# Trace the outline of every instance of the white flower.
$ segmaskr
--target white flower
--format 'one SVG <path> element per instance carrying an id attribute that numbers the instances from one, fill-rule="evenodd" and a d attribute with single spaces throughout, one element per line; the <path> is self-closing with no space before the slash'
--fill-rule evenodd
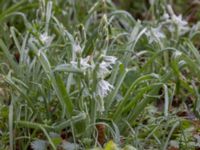
<path id="1" fill-rule="evenodd" d="M 170 15 L 170 19 L 169 16 L 167 13 L 164 14 L 162 18 L 166 21 L 162 23 L 166 24 L 167 22 L 167 27 L 171 33 L 175 32 L 176 30 L 176 26 L 178 30 L 177 30 L 179 35 L 183 35 L 184 34 L 190 30 L 190 27 L 188 26 L 188 22 L 183 19 L 182 16 L 183 15 L 179 15 L 177 16 L 174 12 L 171 6 L 169 5 L 167 5 L 168 10 Z"/>
<path id="2" fill-rule="evenodd" d="M 189 23 L 188 22 L 182 19 L 182 15 L 176 16 L 174 13 L 171 18 L 173 19 L 171 20 L 175 22 L 173 23 L 175 23 L 181 27 L 185 26 Z"/>
<path id="3" fill-rule="evenodd" d="M 168 13 L 164 13 L 162 17 L 161 18 L 161 19 L 166 20 L 170 19 L 169 18 L 169 14 Z"/>
<path id="4" fill-rule="evenodd" d="M 98 73 L 98 77 L 103 77 L 107 76 L 110 72 L 110 69 L 113 67 L 111 65 L 103 61 L 103 62 L 100 63 Z"/>
<path id="5" fill-rule="evenodd" d="M 180 34 L 181 35 L 182 35 L 189 31 L 190 29 L 189 25 L 188 27 L 188 22 L 182 19 L 182 15 L 176 16 L 177 15 L 172 15 L 172 20 L 178 27 L 180 31 L 179 30 Z M 171 31 L 175 30 L 173 28 L 172 27 Z"/>
<path id="6" fill-rule="evenodd" d="M 112 64 L 116 64 L 115 63 L 117 59 L 116 57 L 112 56 L 105 56 L 104 55 L 103 60 L 99 65 L 99 69 L 98 74 L 99 77 L 104 77 L 109 74 L 111 69 L 112 69 Z"/>
<path id="7" fill-rule="evenodd" d="M 152 28 L 145 33 L 149 41 L 149 44 L 153 43 L 151 42 L 156 42 L 161 40 L 161 39 L 165 38 L 165 36 L 163 32 L 161 31 L 160 27 L 156 27 L 158 28 Z"/>
<path id="8" fill-rule="evenodd" d="M 179 51 L 175 51 L 174 53 L 174 57 L 177 58 L 181 56 L 182 54 L 183 53 Z"/>
<path id="9" fill-rule="evenodd" d="M 98 95 L 103 98 L 103 97 L 107 96 L 110 91 L 115 87 L 108 82 L 102 79 L 98 82 L 97 89 L 97 95 Z"/>
<path id="10" fill-rule="evenodd" d="M 116 57 L 112 56 L 104 56 L 104 61 L 111 65 L 111 64 L 115 64 L 115 63 L 117 59 Z"/>
<path id="11" fill-rule="evenodd" d="M 46 32 L 40 35 L 40 39 L 43 43 L 44 44 L 47 46 L 49 46 L 51 43 L 53 39 L 53 36 L 48 36 Z"/>
<path id="12" fill-rule="evenodd" d="M 47 148 L 47 142 L 43 140 L 35 140 L 37 141 L 33 141 L 31 144 L 31 148 L 34 150 L 46 150 Z"/>
<path id="13" fill-rule="evenodd" d="M 79 46 L 81 45 L 75 44 L 74 43 L 73 48 L 74 52 L 78 54 L 82 53 L 83 49 Z"/>
<path id="14" fill-rule="evenodd" d="M 89 63 L 90 57 L 90 56 L 85 57 L 87 58 L 81 58 L 80 61 L 80 66 L 82 70 L 85 70 L 92 67 Z M 78 62 L 76 61 L 71 61 L 72 66 L 76 68 L 78 67 Z"/>
<path id="15" fill-rule="evenodd" d="M 179 31 L 179 35 L 183 35 L 184 34 L 190 30 L 190 27 L 188 26 L 188 22 L 184 20 L 183 21 L 182 15 L 177 16 L 174 14 L 172 14 L 171 17 L 171 19 L 166 19 L 166 23 L 169 23 L 167 26 L 170 32 L 175 32 L 176 29 L 174 25 L 175 25 L 177 26 Z"/>

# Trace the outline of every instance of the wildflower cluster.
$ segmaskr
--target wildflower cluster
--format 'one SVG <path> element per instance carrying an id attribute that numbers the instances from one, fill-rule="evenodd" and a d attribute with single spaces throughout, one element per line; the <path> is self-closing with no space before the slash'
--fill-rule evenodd
<path id="1" fill-rule="evenodd" d="M 80 45 L 75 45 L 74 47 L 73 45 L 73 50 L 75 53 L 76 54 L 75 59 L 70 62 L 70 63 L 73 68 L 80 69 L 84 72 L 85 75 L 90 76 L 89 86 L 89 88 L 87 89 L 86 87 L 84 90 L 83 90 L 85 94 L 83 95 L 88 96 L 89 94 L 93 94 L 97 96 L 97 100 L 98 98 L 101 102 L 99 103 L 99 107 L 102 112 L 104 110 L 104 106 L 103 98 L 104 98 L 110 93 L 113 88 L 114 90 L 114 86 L 109 83 L 106 79 L 107 75 L 108 77 L 112 71 L 113 65 L 116 63 L 117 59 L 116 57 L 112 56 L 101 55 L 95 58 L 95 54 L 88 56 L 87 56 L 83 58 L 81 55 L 83 51 L 83 47 L 82 49 Z M 90 93 L 90 90 L 88 90 L 91 86 L 92 87 L 94 84 L 96 84 L 95 93 Z M 95 74 L 95 78 L 92 77 L 92 74 Z"/>
<path id="2" fill-rule="evenodd" d="M 163 29 L 163 28 L 167 28 L 168 31 L 172 34 L 176 33 L 177 35 L 181 36 L 190 31 L 191 28 L 189 26 L 187 21 L 183 19 L 182 15 L 178 15 L 178 16 L 174 13 L 170 5 L 168 7 L 170 13 L 165 12 L 161 18 L 161 22 L 158 23 L 157 27 L 153 27 L 149 28 L 147 32 L 145 34 L 148 39 L 149 43 L 150 44 L 154 42 L 159 42 L 164 39 L 166 38 L 166 34 Z"/>

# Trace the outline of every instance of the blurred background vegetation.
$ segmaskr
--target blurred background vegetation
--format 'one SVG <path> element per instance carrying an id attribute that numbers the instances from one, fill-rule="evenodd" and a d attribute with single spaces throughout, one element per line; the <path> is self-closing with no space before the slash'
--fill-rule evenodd
<path id="1" fill-rule="evenodd" d="M 149 44 L 147 36 L 141 36 L 146 30 L 159 24 L 161 17 L 166 10 L 167 4 L 171 5 L 176 15 L 182 14 L 185 21 L 186 19 L 190 26 L 197 24 L 200 19 L 200 0 L 86 0 L 53 0 L 53 17 L 52 21 L 49 25 L 49 33 L 54 36 L 53 46 L 45 53 L 51 64 L 52 70 L 56 68 L 56 66 L 70 61 L 71 53 L 65 49 L 71 50 L 70 43 L 70 36 L 85 46 L 83 54 L 84 57 L 92 53 L 93 50 L 103 50 L 108 41 L 109 54 L 118 56 L 125 65 L 127 60 L 131 62 L 127 67 L 135 67 L 136 69 L 128 73 L 126 77 L 120 85 L 119 92 L 116 92 L 116 100 L 111 108 L 104 114 L 99 113 L 95 123 L 102 122 L 111 126 L 114 131 L 116 128 L 116 137 L 121 140 L 124 145 L 131 143 L 137 148 L 154 149 L 167 149 L 169 144 L 177 146 L 177 143 L 182 146 L 180 149 L 195 149 L 197 140 L 200 140 L 199 133 L 199 122 L 195 120 L 199 115 L 200 102 L 199 87 L 200 71 L 198 66 L 200 62 L 198 53 L 200 45 L 198 36 L 189 33 L 176 37 L 167 32 L 166 36 L 167 40 L 163 40 L 161 44 L 156 42 Z M 37 128 L 41 124 L 51 131 L 51 125 L 65 123 L 66 115 L 61 119 L 62 110 L 48 76 L 32 49 L 28 44 L 29 52 L 30 62 L 19 62 L 19 50 L 21 45 L 25 47 L 28 38 L 33 38 L 38 39 L 46 26 L 46 12 L 48 0 L 0 0 L 0 37 L 1 41 L 0 58 L 1 69 L 0 84 L 0 149 L 5 150 L 15 137 L 16 143 L 15 147 L 28 148 L 33 140 L 42 139 L 46 139 L 44 133 Z M 77 135 L 84 146 L 92 147 L 96 143 L 90 133 L 85 136 L 85 129 L 89 122 L 92 127 L 94 122 L 90 122 L 86 118 L 82 123 L 84 132 Z M 77 115 L 79 110 L 80 95 L 73 86 L 71 96 L 75 105 L 74 110 L 78 110 L 72 115 Z M 169 112 L 169 117 L 163 116 L 164 98 L 164 93 L 169 93 L 171 101 Z M 165 48 L 173 48 L 173 51 L 169 51 L 167 57 L 168 64 L 166 65 L 163 59 L 163 54 L 158 52 L 162 50 L 161 45 Z M 71 81 L 66 79 L 69 74 L 61 72 L 57 78 L 61 76 L 63 82 L 67 83 Z M 126 15 L 129 13 L 123 12 L 114 19 L 113 14 L 120 10 L 127 10 L 130 14 L 129 19 Z M 127 72 L 122 66 L 116 76 L 120 79 L 123 77 L 121 72 Z M 65 130 L 60 130 L 56 133 L 65 136 L 72 133 Z M 41 105 L 42 97 L 51 101 Z M 126 50 L 130 52 L 133 45 L 135 52 L 127 55 Z M 127 92 L 132 83 L 135 91 Z M 27 121 L 26 123 L 22 122 L 22 127 L 15 122 L 16 121 Z M 162 83 L 165 85 L 165 89 L 156 86 Z M 124 104 L 117 100 L 123 99 L 128 100 Z M 9 114 L 13 115 L 14 120 L 9 121 Z M 11 102 L 14 102 L 14 114 L 12 111 Z M 115 21 L 107 23 L 109 17 Z M 26 102 L 27 99 L 31 101 L 32 106 Z M 106 141 L 112 146 L 116 143 Z M 199 32 L 197 26 L 195 30 L 195 34 Z M 38 48 L 44 48 L 40 42 Z M 55 143 L 62 139 L 58 139 L 53 139 Z M 12 138 L 8 132 L 15 134 Z M 138 40 L 136 45 L 133 44 L 134 40 Z M 106 139 L 112 139 L 109 134 Z M 156 77 L 155 73 L 159 75 L 159 79 Z M 183 55 L 179 58 L 180 51 Z M 20 66 L 19 70 L 14 66 Z M 54 112 L 53 116 L 50 112 L 50 110 Z M 112 119 L 116 121 L 116 127 Z M 112 82 L 118 84 L 117 80 Z M 37 129 L 30 129 L 31 126 Z M 130 102 L 135 99 L 135 103 Z M 153 105 L 148 105 L 150 101 Z M 13 126 L 16 127 L 14 133 Z M 65 35 L 66 31 L 70 33 Z M 194 135 L 199 137 L 195 139 Z M 105 40 L 108 36 L 109 40 Z M 159 101 L 151 101 L 155 99 Z M 103 15 L 106 14 L 108 18 Z M 121 119 L 125 120 L 123 123 Z M 37 122 L 37 124 L 30 124 Z"/>
<path id="2" fill-rule="evenodd" d="M 176 14 L 181 14 L 191 23 L 197 22 L 200 18 L 200 1 L 198 0 L 140 0 L 114 0 L 118 7 L 126 10 L 131 13 L 134 17 L 134 18 L 142 20 L 149 20 L 153 19 L 151 15 L 151 14 L 150 10 L 153 9 L 154 12 L 159 12 L 160 8 L 159 4 L 162 4 L 163 6 L 163 3 L 171 5 Z M 153 6 L 155 7 L 153 8 L 151 8 L 153 3 L 154 3 L 158 4 Z"/>

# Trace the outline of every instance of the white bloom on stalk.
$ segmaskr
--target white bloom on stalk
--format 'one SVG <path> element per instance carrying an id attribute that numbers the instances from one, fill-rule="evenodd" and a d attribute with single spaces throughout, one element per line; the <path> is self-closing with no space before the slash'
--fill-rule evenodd
<path id="1" fill-rule="evenodd" d="M 188 22 L 184 20 L 183 21 L 182 15 L 178 15 L 177 17 L 173 10 L 171 6 L 172 5 L 167 5 L 167 8 L 171 17 L 171 21 L 175 23 L 176 24 L 178 25 L 176 26 L 183 27 L 188 25 Z"/>
<path id="2" fill-rule="evenodd" d="M 31 148 L 34 150 L 46 150 L 47 148 L 47 142 L 43 140 L 36 140 L 32 142 L 31 143 Z"/>
<path id="3" fill-rule="evenodd" d="M 112 56 L 104 56 L 104 61 L 111 65 L 111 64 L 115 64 L 115 63 L 117 59 L 116 57 Z"/>
<path id="4" fill-rule="evenodd" d="M 161 39 L 165 38 L 165 36 L 163 32 L 161 31 L 160 27 L 156 27 L 158 28 L 152 28 L 145 33 L 145 34 L 147 37 L 149 41 L 149 44 L 153 43 L 151 42 L 156 42 L 161 40 Z"/>
<path id="5" fill-rule="evenodd" d="M 82 53 L 83 49 L 79 46 L 81 45 L 75 44 L 74 43 L 73 48 L 74 52 L 77 54 L 78 54 Z"/>
<path id="6" fill-rule="evenodd" d="M 110 70 L 112 66 L 111 65 L 106 63 L 107 62 L 102 61 L 104 62 L 102 62 L 99 64 L 98 77 L 104 77 L 110 73 Z"/>
<path id="7" fill-rule="evenodd" d="M 175 32 L 177 27 L 179 35 L 183 35 L 184 34 L 190 30 L 190 26 L 189 28 L 188 23 L 187 21 L 183 19 L 182 15 L 179 15 L 177 16 L 172 9 L 170 5 L 168 5 L 168 8 L 169 14 L 165 13 L 164 14 L 162 17 L 162 20 L 163 18 L 166 22 L 163 23 L 165 24 L 167 23 L 168 24 L 167 27 L 171 33 Z M 170 13 L 170 18 L 169 16 Z"/>
<path id="8" fill-rule="evenodd" d="M 176 24 L 178 28 L 180 33 L 178 34 L 182 35 L 189 31 L 190 29 L 189 25 L 188 27 L 188 22 L 184 20 L 183 21 L 182 15 L 176 16 L 174 13 L 171 18 L 172 18 L 172 21 Z M 174 31 L 176 30 L 172 27 L 170 26 L 169 25 L 169 30 L 173 32 Z"/>
<path id="9" fill-rule="evenodd" d="M 85 70 L 92 67 L 89 63 L 90 57 L 90 56 L 85 57 L 87 58 L 81 58 L 80 61 L 80 69 Z M 78 68 L 78 62 L 76 61 L 71 61 L 71 63 L 73 67 Z"/>
<path id="10" fill-rule="evenodd" d="M 173 19 L 171 20 L 175 22 L 173 23 L 175 23 L 181 27 L 185 26 L 189 23 L 187 21 L 183 20 L 182 15 L 176 16 L 174 13 L 171 18 Z"/>
<path id="11" fill-rule="evenodd" d="M 188 22 L 184 20 L 183 21 L 182 15 L 176 16 L 174 13 L 171 17 L 171 20 L 168 20 L 168 22 L 175 23 L 173 24 L 168 25 L 168 28 L 170 32 L 175 32 L 176 30 L 175 26 L 173 25 L 175 24 L 177 27 L 179 35 L 183 35 L 184 34 L 190 30 L 190 27 L 188 26 Z"/>
<path id="12" fill-rule="evenodd" d="M 99 77 L 105 77 L 108 73 L 109 75 L 111 68 L 112 70 L 112 65 L 115 64 L 115 63 L 117 59 L 116 57 L 112 56 L 105 56 L 104 55 L 103 60 L 99 65 L 99 69 L 98 74 Z"/>
<path id="13" fill-rule="evenodd" d="M 181 56 L 182 54 L 183 53 L 179 51 L 175 51 L 174 53 L 174 57 L 177 58 Z"/>
<path id="14" fill-rule="evenodd" d="M 161 19 L 166 20 L 170 19 L 169 18 L 169 14 L 168 13 L 164 13 L 162 17 L 161 18 Z"/>
<path id="15" fill-rule="evenodd" d="M 182 35 L 189 31 L 190 29 L 189 25 L 188 27 L 188 23 L 187 21 L 183 19 L 182 15 L 178 15 L 178 17 L 174 12 L 171 6 L 172 5 L 167 5 L 167 9 L 170 15 L 170 18 L 169 15 L 166 13 L 165 12 L 162 18 L 166 21 L 160 24 L 164 24 L 162 25 L 166 24 L 168 29 L 171 33 L 176 32 L 179 34 L 177 35 Z"/>
<path id="16" fill-rule="evenodd" d="M 115 87 L 109 83 L 109 82 L 102 79 L 98 82 L 97 87 L 97 95 L 98 95 L 103 98 L 104 97 L 106 97 L 110 91 Z"/>
<path id="17" fill-rule="evenodd" d="M 46 32 L 40 35 L 40 39 L 44 45 L 45 44 L 47 46 L 49 46 L 51 43 L 53 39 L 53 36 L 48 36 L 48 34 Z"/>

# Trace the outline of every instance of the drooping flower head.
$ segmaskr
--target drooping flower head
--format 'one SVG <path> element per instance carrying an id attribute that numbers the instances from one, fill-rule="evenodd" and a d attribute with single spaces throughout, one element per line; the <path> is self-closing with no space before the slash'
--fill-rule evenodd
<path id="1" fill-rule="evenodd" d="M 108 82 L 108 81 L 102 79 L 98 82 L 97 87 L 97 92 L 96 90 L 97 95 L 98 95 L 103 98 L 104 97 L 106 97 L 110 91 L 115 87 Z"/>
<path id="2" fill-rule="evenodd" d="M 92 67 L 93 66 L 89 64 L 90 56 L 85 57 L 87 58 L 81 58 L 80 61 L 80 69 L 82 69 L 84 71 L 87 69 Z M 78 62 L 76 61 L 71 61 L 72 66 L 76 68 L 78 68 Z"/>
<path id="3" fill-rule="evenodd" d="M 53 39 L 53 36 L 48 36 L 48 34 L 46 32 L 40 35 L 40 39 L 44 45 L 49 46 L 50 46 L 51 43 Z"/>
<path id="4" fill-rule="evenodd" d="M 160 27 L 156 27 L 158 28 L 152 28 L 148 30 L 145 34 L 147 36 L 149 43 L 150 44 L 154 42 L 157 42 L 164 38 L 165 38 L 165 36 L 163 32 L 162 32 Z"/>
<path id="5" fill-rule="evenodd" d="M 83 50 L 79 44 L 74 44 L 73 47 L 74 52 L 77 54 L 81 54 Z"/>
<path id="6" fill-rule="evenodd" d="M 31 143 L 31 148 L 34 150 L 43 150 L 47 148 L 47 142 L 43 140 L 36 140 Z"/>
<path id="7" fill-rule="evenodd" d="M 104 61 L 109 64 L 112 65 L 110 64 L 115 64 L 115 63 L 117 59 L 116 57 L 112 56 L 104 56 Z"/>
<path id="8" fill-rule="evenodd" d="M 179 30 L 177 30 L 179 35 L 183 35 L 184 34 L 190 30 L 190 28 L 187 21 L 183 19 L 182 15 L 176 15 L 173 10 L 171 6 L 172 5 L 167 5 L 167 7 L 169 14 L 168 13 L 164 13 L 163 17 L 161 17 L 165 20 L 164 24 L 168 23 L 167 24 L 167 26 L 168 30 L 172 33 L 176 31 L 177 28 Z M 169 15 L 170 13 L 170 17 Z"/>
<path id="9" fill-rule="evenodd" d="M 177 25 L 182 26 L 182 27 L 187 25 L 189 23 L 187 21 L 183 20 L 182 15 L 176 16 L 174 13 L 171 18 L 172 18 L 172 19 Z"/>
<path id="10" fill-rule="evenodd" d="M 99 65 L 98 76 L 100 77 L 104 77 L 109 74 L 111 69 L 112 69 L 112 65 L 115 64 L 115 63 L 117 59 L 116 57 L 112 56 L 105 56 L 104 55 L 103 60 Z"/>

